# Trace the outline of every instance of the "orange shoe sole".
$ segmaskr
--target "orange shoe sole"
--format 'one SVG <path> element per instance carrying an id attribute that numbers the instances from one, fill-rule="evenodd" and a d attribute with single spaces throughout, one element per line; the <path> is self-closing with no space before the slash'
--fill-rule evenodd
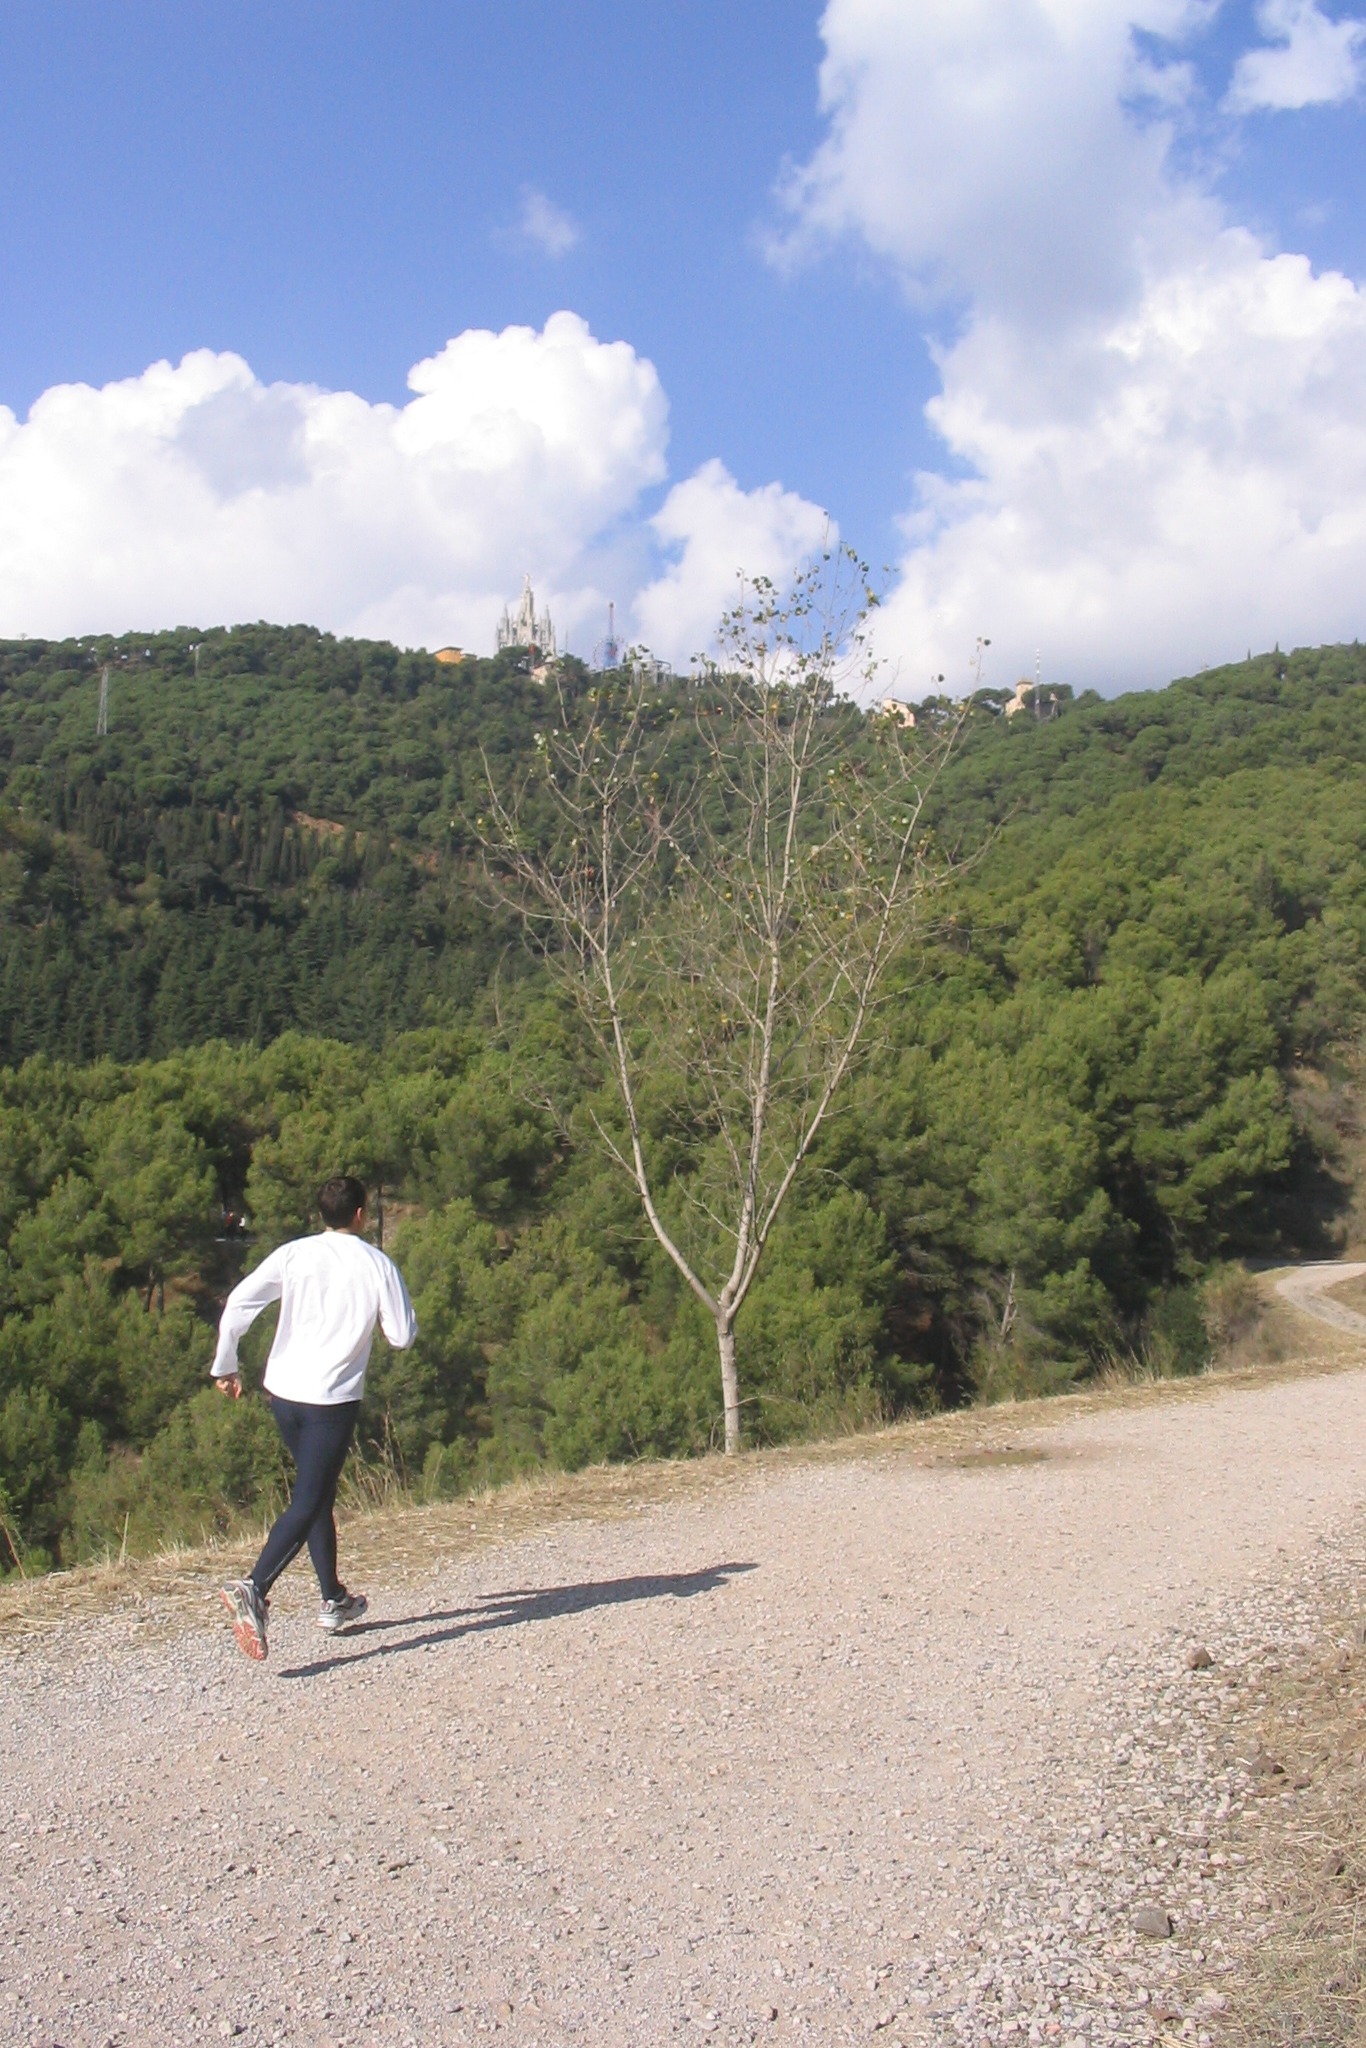
<path id="1" fill-rule="evenodd" d="M 231 1619 L 235 1641 L 243 1654 L 253 1661 L 265 1661 L 267 1657 L 267 1646 L 248 1620 L 238 1616 L 233 1601 L 226 1590 L 220 1590 L 220 1598 Z"/>

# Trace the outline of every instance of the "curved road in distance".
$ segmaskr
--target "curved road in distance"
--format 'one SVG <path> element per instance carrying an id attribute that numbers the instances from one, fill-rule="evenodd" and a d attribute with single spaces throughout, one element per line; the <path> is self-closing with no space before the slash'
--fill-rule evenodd
<path id="1" fill-rule="evenodd" d="M 1328 1262 L 1302 1266 L 1275 1281 L 1276 1292 L 1298 1309 L 1319 1320 L 1366 1339 L 1366 1316 L 1335 1299 L 1328 1290 L 1336 1286 L 1366 1274 L 1366 1262 Z"/>

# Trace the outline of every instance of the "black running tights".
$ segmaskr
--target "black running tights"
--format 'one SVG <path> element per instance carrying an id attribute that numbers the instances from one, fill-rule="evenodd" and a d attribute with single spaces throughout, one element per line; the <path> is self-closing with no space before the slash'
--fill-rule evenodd
<path id="1" fill-rule="evenodd" d="M 337 1576 L 337 1540 L 333 1510 L 338 1483 L 358 1416 L 360 1401 L 324 1405 L 295 1402 L 268 1396 L 280 1434 L 296 1466 L 296 1478 L 289 1504 L 273 1525 L 250 1577 L 263 1598 L 306 1542 L 324 1601 L 339 1597 L 343 1589 Z"/>

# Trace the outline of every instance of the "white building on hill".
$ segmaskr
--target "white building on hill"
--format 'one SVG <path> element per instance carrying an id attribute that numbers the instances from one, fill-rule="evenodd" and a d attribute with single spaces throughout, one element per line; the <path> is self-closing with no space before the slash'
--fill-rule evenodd
<path id="1" fill-rule="evenodd" d="M 1030 712 L 1036 720 L 1047 720 L 1059 715 L 1063 700 L 1056 688 L 1044 685 L 1036 679 L 1025 677 L 1018 681 L 1013 695 L 1004 705 L 1004 715 L 1008 720 L 1021 712 Z M 1069 688 L 1066 696 L 1072 695 Z"/>
<path id="2" fill-rule="evenodd" d="M 548 612 L 537 614 L 531 580 L 528 574 L 524 580 L 524 590 L 515 608 L 505 607 L 497 632 L 497 645 L 500 652 L 511 649 L 529 649 L 544 663 L 555 658 L 557 651 L 553 624 Z"/>

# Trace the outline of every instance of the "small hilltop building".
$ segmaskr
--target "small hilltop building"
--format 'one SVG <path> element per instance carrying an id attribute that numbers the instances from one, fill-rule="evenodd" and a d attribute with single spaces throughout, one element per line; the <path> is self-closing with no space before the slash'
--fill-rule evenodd
<path id="1" fill-rule="evenodd" d="M 1005 718 L 1010 719 L 1022 712 L 1029 712 L 1036 720 L 1045 721 L 1058 716 L 1072 696 L 1071 686 L 1045 686 L 1037 679 L 1021 678 L 1017 683 L 1013 694 L 1003 707 Z"/>

